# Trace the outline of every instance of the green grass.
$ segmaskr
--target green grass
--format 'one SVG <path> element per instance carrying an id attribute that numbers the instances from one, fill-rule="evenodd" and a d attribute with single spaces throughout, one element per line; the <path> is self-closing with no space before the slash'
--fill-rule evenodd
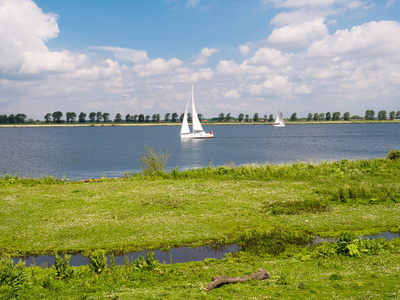
<path id="1" fill-rule="evenodd" d="M 269 230 L 278 227 L 302 230 L 323 236 L 337 236 L 341 231 L 350 230 L 362 233 L 376 233 L 398 228 L 400 221 L 400 160 L 376 159 L 371 160 L 324 162 L 320 164 L 308 163 L 299 163 L 284 165 L 275 165 L 207 168 L 180 172 L 176 170 L 159 176 L 151 177 L 136 175 L 123 179 L 92 182 L 70 182 L 66 180 L 32 179 L 21 179 L 10 176 L 0 180 L 0 251 L 24 254 L 63 252 L 75 253 L 96 249 L 104 249 L 110 252 L 120 253 L 147 248 L 151 249 L 196 244 L 204 244 L 213 240 L 233 240 L 243 232 L 255 229 Z"/>
<path id="2" fill-rule="evenodd" d="M 94 259 L 89 266 L 69 268 L 67 261 L 58 260 L 57 269 L 49 268 L 11 266 L 3 261 L 0 265 L 0 299 L 24 298 L 65 299 L 292 299 L 304 298 L 313 299 L 400 299 L 398 284 L 400 273 L 400 238 L 388 243 L 383 241 L 369 242 L 353 240 L 356 236 L 387 231 L 400 231 L 400 163 L 399 159 L 371 159 L 365 160 L 324 162 L 317 164 L 312 162 L 277 165 L 253 165 L 234 167 L 223 166 L 184 171 L 160 172 L 153 176 L 134 175 L 112 180 L 105 178 L 89 182 L 72 182 L 66 179 L 48 178 L 33 179 L 7 175 L 0 178 L 0 256 L 36 254 L 71 253 L 91 254 Z M 233 242 L 246 246 L 239 254 L 230 254 L 223 260 L 208 259 L 203 262 L 167 265 L 145 268 L 142 260 L 104 269 L 104 261 L 99 253 L 126 253 L 133 250 L 206 244 L 212 241 Z M 241 276 L 256 272 L 260 266 L 271 273 L 271 279 L 226 285 L 208 292 L 204 289 L 215 275 Z M 313 235 L 340 238 L 340 243 L 304 247 Z"/>

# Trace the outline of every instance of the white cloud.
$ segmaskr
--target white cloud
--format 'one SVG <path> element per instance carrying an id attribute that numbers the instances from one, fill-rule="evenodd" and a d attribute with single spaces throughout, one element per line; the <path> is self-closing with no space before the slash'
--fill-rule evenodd
<path id="1" fill-rule="evenodd" d="M 240 45 L 239 48 L 239 52 L 240 52 L 242 56 L 248 56 L 250 52 L 250 47 L 247 45 Z"/>
<path id="2" fill-rule="evenodd" d="M 241 96 L 239 92 L 236 90 L 235 89 L 225 92 L 224 96 L 228 98 L 240 98 Z"/>
<path id="3" fill-rule="evenodd" d="M 348 54 L 353 54 L 360 55 L 360 57 L 375 56 L 385 56 L 389 55 L 399 57 L 400 39 L 400 23 L 393 21 L 384 21 L 376 22 L 374 21 L 354 27 L 350 30 L 339 30 L 332 35 L 327 36 L 321 40 L 311 44 L 308 50 L 308 54 L 310 57 L 319 56 L 338 56 Z"/>
<path id="4" fill-rule="evenodd" d="M 268 43 L 275 46 L 282 47 L 296 48 L 301 47 L 307 46 L 311 42 L 320 39 L 328 34 L 328 30 L 325 24 L 323 18 L 319 18 L 312 21 L 295 24 L 287 25 L 280 28 L 274 29 L 272 33 L 268 38 Z"/>
<path id="5" fill-rule="evenodd" d="M 212 79 L 214 75 L 214 72 L 209 68 L 205 69 L 202 69 L 195 73 L 190 76 L 189 79 L 190 82 L 196 82 L 205 80 L 207 81 Z"/>
<path id="6" fill-rule="evenodd" d="M 45 42 L 58 36 L 59 31 L 57 23 L 57 16 L 52 13 L 45 13 L 33 2 L 29 0 L 16 0 L 10 1 L 2 0 L 0 3 L 0 29 L 0 39 L 2 42 L 0 49 L 0 68 L 3 73 L 27 73 L 31 74 L 45 71 L 58 72 L 65 72 L 70 71 L 78 67 L 81 63 L 85 61 L 86 56 L 72 54 L 68 51 L 52 52 L 46 47 Z"/>
<path id="7" fill-rule="evenodd" d="M 155 75 L 164 74 L 168 73 L 172 71 L 183 64 L 183 62 L 177 58 L 173 58 L 169 60 L 166 60 L 161 58 L 157 58 L 157 59 L 152 60 L 145 64 L 140 64 L 136 65 L 132 68 L 133 72 L 137 74 L 140 77 L 150 77 Z"/>
<path id="8" fill-rule="evenodd" d="M 130 49 L 117 47 L 104 46 L 100 46 L 98 47 L 94 47 L 92 48 L 100 50 L 111 51 L 114 55 L 114 57 L 118 60 L 125 61 L 137 64 L 137 63 L 141 63 L 149 61 L 149 59 L 147 55 L 147 52 L 143 50 Z"/>
<path id="9" fill-rule="evenodd" d="M 283 66 L 288 64 L 292 55 L 290 54 L 285 54 L 278 50 L 270 48 L 260 48 L 255 54 L 253 57 L 248 60 L 249 63 L 255 65 L 266 65 L 278 67 L 279 66 Z"/>
<path id="10" fill-rule="evenodd" d="M 194 62 L 191 64 L 196 65 L 202 65 L 207 63 L 209 57 L 219 52 L 220 52 L 220 50 L 215 48 L 209 48 L 205 47 L 207 48 L 202 48 L 200 53 L 196 56 L 194 58 Z"/>

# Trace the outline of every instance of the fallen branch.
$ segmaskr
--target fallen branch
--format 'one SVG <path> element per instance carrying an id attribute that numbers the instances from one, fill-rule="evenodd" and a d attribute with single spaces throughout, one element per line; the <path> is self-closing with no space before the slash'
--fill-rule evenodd
<path id="1" fill-rule="evenodd" d="M 234 283 L 247 281 L 250 280 L 261 280 L 266 279 L 270 277 L 270 273 L 264 269 L 260 268 L 258 272 L 248 275 L 241 277 L 216 276 L 212 276 L 212 283 L 209 284 L 206 288 L 207 292 L 217 287 L 222 284 Z"/>

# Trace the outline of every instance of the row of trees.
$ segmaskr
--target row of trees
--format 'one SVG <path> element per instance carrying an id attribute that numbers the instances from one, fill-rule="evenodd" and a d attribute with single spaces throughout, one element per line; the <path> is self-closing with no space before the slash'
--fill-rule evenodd
<path id="1" fill-rule="evenodd" d="M 106 122 L 126 122 L 130 123 L 135 122 L 151 122 L 155 123 L 160 122 L 182 122 L 184 115 L 183 113 L 179 116 L 176 112 L 172 113 L 166 113 L 162 121 L 160 114 L 146 115 L 142 114 L 126 115 L 124 119 L 120 113 L 117 113 L 113 120 L 110 119 L 110 113 L 92 112 L 88 115 L 82 111 L 78 116 L 75 112 L 67 112 L 65 116 L 65 121 L 63 119 L 64 115 L 60 110 L 52 113 L 47 113 L 44 117 L 45 123 L 61 123 L 65 122 L 69 123 L 74 123 L 77 121 L 81 123 L 89 122 L 93 123 Z M 364 117 L 358 116 L 359 115 L 350 116 L 350 112 L 345 112 L 342 117 L 341 112 L 313 113 L 309 113 L 306 119 L 308 121 L 332 121 L 356 119 L 361 120 L 388 120 L 388 115 L 386 110 L 379 111 L 376 118 L 374 110 L 367 110 Z M 212 121 L 225 122 L 260 122 L 258 121 L 271 122 L 275 120 L 273 114 L 265 115 L 261 118 L 257 112 L 251 117 L 247 114 L 240 113 L 237 118 L 233 117 L 230 113 L 226 114 L 220 113 L 218 118 L 213 118 Z M 8 116 L 4 114 L 5 115 L 0 115 L 0 124 L 27 123 L 33 123 L 36 122 L 32 119 L 27 120 L 27 116 L 24 114 L 12 114 Z M 394 111 L 389 112 L 389 119 L 391 120 L 400 119 L 400 110 L 396 112 Z M 297 113 L 293 113 L 289 119 L 291 121 L 298 121 Z M 192 117 L 190 113 L 188 113 L 188 119 L 190 123 L 192 121 Z M 203 115 L 198 113 L 199 120 L 203 121 Z"/>

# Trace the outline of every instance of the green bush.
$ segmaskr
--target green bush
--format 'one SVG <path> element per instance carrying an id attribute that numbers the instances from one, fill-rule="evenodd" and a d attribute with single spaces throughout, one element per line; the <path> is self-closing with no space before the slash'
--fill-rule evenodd
<path id="1" fill-rule="evenodd" d="M 25 267 L 25 263 L 20 261 L 18 264 L 14 265 L 13 260 L 8 258 L 0 259 L 0 296 L 4 296 L 6 300 L 7 298 L 12 299 L 17 296 L 18 292 L 22 287 L 28 280 L 27 272 Z"/>
<path id="2" fill-rule="evenodd" d="M 395 160 L 400 159 L 400 150 L 391 150 L 389 151 L 388 151 L 386 155 L 386 159 Z"/>
<path id="3" fill-rule="evenodd" d="M 167 163 L 170 156 L 171 156 L 167 151 L 165 154 L 160 152 L 156 154 L 155 150 L 145 145 L 145 152 L 141 154 L 141 157 L 139 161 L 141 168 L 145 175 L 158 175 L 164 173 L 165 167 Z"/>
<path id="4" fill-rule="evenodd" d="M 90 256 L 90 264 L 89 264 L 91 271 L 92 269 L 95 273 L 99 274 L 107 270 L 107 261 L 106 252 L 103 250 L 96 250 L 98 251 L 94 251 Z"/>
<path id="5" fill-rule="evenodd" d="M 71 256 L 66 254 L 62 257 L 56 254 L 55 257 L 55 262 L 53 266 L 53 268 L 56 272 L 56 277 L 59 279 L 64 279 L 72 277 L 72 276 L 74 272 L 73 268 L 69 265 L 69 262 L 71 258 Z"/>

